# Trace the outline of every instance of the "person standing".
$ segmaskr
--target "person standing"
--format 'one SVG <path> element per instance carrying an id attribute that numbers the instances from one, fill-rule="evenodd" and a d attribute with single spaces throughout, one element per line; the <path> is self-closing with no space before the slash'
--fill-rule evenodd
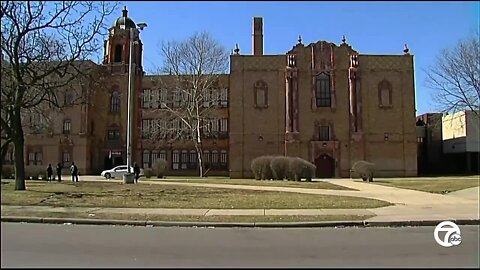
<path id="1" fill-rule="evenodd" d="M 135 182 L 138 183 L 139 176 L 140 172 L 140 169 L 137 163 L 135 161 L 134 166 L 133 172 L 134 171 Z"/>
<path id="2" fill-rule="evenodd" d="M 74 164 L 76 163 L 72 162 L 71 169 L 70 167 L 72 178 L 72 182 L 76 182 L 80 181 L 78 179 L 78 167 Z"/>
<path id="3" fill-rule="evenodd" d="M 53 169 L 51 165 L 52 164 L 49 164 L 47 170 L 47 181 L 50 182 L 52 181 Z"/>
<path id="4" fill-rule="evenodd" d="M 58 180 L 56 181 L 61 182 L 61 178 L 62 168 L 61 163 L 59 162 L 56 167 L 56 172 L 58 179 Z"/>

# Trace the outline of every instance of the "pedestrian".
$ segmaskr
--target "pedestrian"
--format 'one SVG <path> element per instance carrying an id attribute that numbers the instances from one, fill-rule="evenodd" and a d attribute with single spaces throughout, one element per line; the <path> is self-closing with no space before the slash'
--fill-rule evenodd
<path id="1" fill-rule="evenodd" d="M 135 161 L 134 166 L 133 172 L 134 171 L 135 182 L 138 183 L 139 176 L 140 172 L 140 169 L 137 163 Z"/>
<path id="2" fill-rule="evenodd" d="M 78 168 L 73 161 L 72 164 L 70 168 L 72 177 L 72 182 L 76 182 L 80 181 L 78 179 Z"/>
<path id="3" fill-rule="evenodd" d="M 56 171 L 56 172 L 58 179 L 58 180 L 56 181 L 61 182 L 61 180 L 62 166 L 60 162 L 57 164 Z"/>
<path id="4" fill-rule="evenodd" d="M 49 164 L 47 170 L 47 181 L 50 182 L 52 181 L 53 170 L 51 164 Z"/>

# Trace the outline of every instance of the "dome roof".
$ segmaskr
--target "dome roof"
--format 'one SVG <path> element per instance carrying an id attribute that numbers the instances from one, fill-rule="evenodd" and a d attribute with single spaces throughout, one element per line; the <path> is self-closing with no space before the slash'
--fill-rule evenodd
<path id="1" fill-rule="evenodd" d="M 131 18 L 127 17 L 128 12 L 125 5 L 123 12 L 122 10 L 123 15 L 114 21 L 113 27 L 120 28 L 124 25 L 125 29 L 136 28 L 136 24 L 134 22 Z"/>

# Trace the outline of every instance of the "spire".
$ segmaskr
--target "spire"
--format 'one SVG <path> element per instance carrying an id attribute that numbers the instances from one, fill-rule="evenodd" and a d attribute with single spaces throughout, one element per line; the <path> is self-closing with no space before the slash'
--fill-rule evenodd
<path id="1" fill-rule="evenodd" d="M 237 42 L 234 50 L 234 51 L 236 55 L 240 55 L 239 54 L 240 51 L 239 46 Z"/>
<path id="2" fill-rule="evenodd" d="M 125 5 L 124 8 L 122 11 L 123 17 L 127 17 L 128 13 L 127 8 Z"/>
<path id="3" fill-rule="evenodd" d="M 346 39 L 345 35 L 343 35 L 342 40 L 342 44 L 346 44 Z"/>
<path id="4" fill-rule="evenodd" d="M 302 39 L 301 35 L 299 35 L 298 40 L 298 44 L 302 44 Z"/>

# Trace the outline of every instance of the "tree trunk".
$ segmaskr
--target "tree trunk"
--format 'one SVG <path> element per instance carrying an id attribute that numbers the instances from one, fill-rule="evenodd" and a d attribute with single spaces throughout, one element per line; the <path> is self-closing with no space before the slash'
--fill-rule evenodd
<path id="1" fill-rule="evenodd" d="M 15 190 L 26 190 L 25 179 L 24 153 L 23 151 L 24 147 L 24 137 L 21 119 L 20 113 L 20 109 L 17 109 L 13 115 L 12 124 L 13 132 L 14 134 L 13 139 L 15 154 Z"/>
<path id="2" fill-rule="evenodd" d="M 195 148 L 197 152 L 198 161 L 199 169 L 199 176 L 202 177 L 204 172 L 203 163 L 202 150 L 199 144 L 195 143 Z"/>

